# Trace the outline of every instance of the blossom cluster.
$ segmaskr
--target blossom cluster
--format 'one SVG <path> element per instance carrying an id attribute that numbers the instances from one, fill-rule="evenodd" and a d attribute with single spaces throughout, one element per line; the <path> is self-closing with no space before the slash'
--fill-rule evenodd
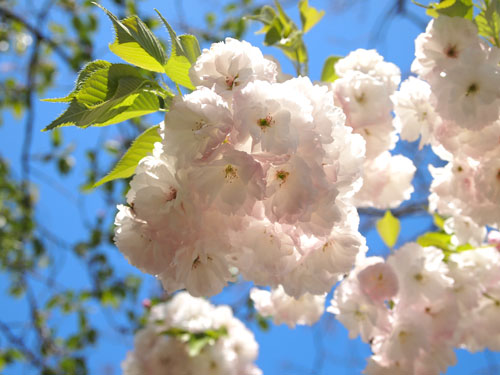
<path id="1" fill-rule="evenodd" d="M 342 108 L 346 116 L 346 124 L 353 128 L 354 133 L 362 135 L 366 142 L 366 158 L 364 165 L 363 185 L 361 189 L 354 197 L 354 202 L 357 207 L 373 207 L 381 209 L 393 208 L 398 206 L 405 200 L 409 199 L 413 189 L 411 182 L 416 169 L 411 160 L 401 155 L 392 155 L 389 151 L 393 149 L 396 143 L 398 130 L 393 123 L 393 103 L 391 99 L 400 82 L 400 69 L 392 63 L 387 62 L 374 50 L 357 49 L 335 64 L 335 71 L 339 78 L 330 86 L 334 96 L 334 103 Z"/>
<path id="2" fill-rule="evenodd" d="M 449 163 L 441 168 L 429 167 L 433 178 L 429 200 L 430 208 L 457 221 L 456 226 L 467 228 L 468 238 L 463 234 L 462 242 L 473 241 L 484 231 L 484 226 L 499 226 L 500 220 L 500 49 L 489 45 L 478 36 L 477 28 L 472 21 L 456 17 L 441 16 L 430 22 L 425 32 L 416 38 L 416 55 L 411 69 L 418 77 L 410 77 L 393 96 L 396 116 L 395 124 L 401 131 L 401 138 L 410 141 L 420 140 L 421 145 L 430 144 L 437 155 Z"/>
<path id="3" fill-rule="evenodd" d="M 290 328 L 295 328 L 296 325 L 311 325 L 317 322 L 324 312 L 325 306 L 326 294 L 322 295 L 315 295 L 307 293 L 303 294 L 300 298 L 295 298 L 286 294 L 282 286 L 280 286 L 270 291 L 253 288 L 250 292 L 250 297 L 254 304 L 255 308 L 259 314 L 265 317 L 272 317 L 274 324 L 278 325 L 283 323 L 287 324 Z"/>
<path id="4" fill-rule="evenodd" d="M 259 375 L 263 372 L 254 365 L 258 352 L 258 345 L 252 333 L 237 319 L 233 315 L 231 309 L 227 306 L 214 306 L 204 299 L 192 297 L 187 292 L 179 292 L 169 302 L 156 305 L 151 308 L 148 321 L 145 327 L 136 333 L 134 341 L 135 345 L 134 350 L 129 352 L 122 364 L 123 375 L 161 375 L 165 374 L 180 375 L 200 374 L 225 375 Z M 200 351 L 194 355 L 188 350 L 190 345 L 203 345 Z M 220 332 L 220 337 L 211 338 L 209 333 Z M 193 342 L 193 337 L 197 338 L 198 342 Z"/>
<path id="5" fill-rule="evenodd" d="M 487 349 L 500 350 L 500 253 L 496 247 L 488 245 L 466 251 L 450 254 L 444 263 L 444 251 L 433 247 L 425 247 L 409 242 L 385 260 L 379 257 L 368 257 L 359 261 L 355 269 L 337 288 L 328 311 L 335 314 L 338 320 L 345 325 L 352 339 L 359 335 L 364 342 L 370 343 L 373 354 L 364 372 L 368 375 L 394 374 L 439 375 L 456 362 L 454 348 L 463 348 L 473 352 Z"/>
<path id="6" fill-rule="evenodd" d="M 217 294 L 238 273 L 258 285 L 276 287 L 282 285 L 287 294 L 298 298 L 305 293 L 322 295 L 328 292 L 344 273 L 349 272 L 357 255 L 365 250 L 364 239 L 358 231 L 359 217 L 351 199 L 362 185 L 362 170 L 365 157 L 365 140 L 345 124 L 346 117 L 340 108 L 335 106 L 327 86 L 313 85 L 306 76 L 278 82 L 278 66 L 263 56 L 259 49 L 247 43 L 229 38 L 224 42 L 214 44 L 203 52 L 191 69 L 190 76 L 197 89 L 189 94 L 175 98 L 159 132 L 164 142 L 156 144 L 153 154 L 142 159 L 131 182 L 127 198 L 128 206 L 121 205 L 115 221 L 116 226 L 115 239 L 117 245 L 131 263 L 145 272 L 158 276 L 168 293 L 185 287 L 194 296 Z"/>

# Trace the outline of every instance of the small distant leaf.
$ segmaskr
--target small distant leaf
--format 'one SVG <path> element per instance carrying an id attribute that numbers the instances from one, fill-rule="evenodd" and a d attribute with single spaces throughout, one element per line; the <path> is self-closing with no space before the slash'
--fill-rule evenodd
<path id="1" fill-rule="evenodd" d="M 339 56 L 331 56 L 326 59 L 326 60 L 323 67 L 321 77 L 321 81 L 326 82 L 333 82 L 340 77 L 335 73 L 335 63 L 343 57 Z"/>
<path id="2" fill-rule="evenodd" d="M 376 224 L 377 231 L 384 242 L 389 248 L 393 248 L 397 241 L 400 231 L 400 223 L 398 219 L 392 215 L 392 213 L 388 210 L 385 214 L 383 218 L 379 219 Z"/>
<path id="3" fill-rule="evenodd" d="M 180 328 L 173 327 L 161 332 L 161 334 L 166 335 L 177 338 L 179 340 L 187 343 L 188 348 L 188 352 L 191 357 L 197 356 L 207 345 L 212 345 L 220 338 L 228 334 L 226 326 L 216 330 L 208 330 L 194 333 Z M 164 323 L 160 321 L 159 324 Z"/>
<path id="4" fill-rule="evenodd" d="M 438 214 L 434 214 L 433 217 L 433 222 L 439 229 L 444 230 L 445 219 L 439 215 Z"/>
<path id="5" fill-rule="evenodd" d="M 256 321 L 259 327 L 262 331 L 268 331 L 270 327 L 269 321 L 266 318 L 259 314 L 256 314 Z"/>
<path id="6" fill-rule="evenodd" d="M 309 6 L 308 0 L 301 0 L 299 3 L 300 18 L 301 18 L 303 32 L 306 33 L 320 21 L 325 14 L 325 10 L 319 11 L 313 7 Z"/>
<path id="7" fill-rule="evenodd" d="M 161 138 L 158 132 L 159 126 L 157 125 L 147 130 L 136 138 L 130 147 L 110 173 L 93 185 L 94 188 L 108 182 L 116 179 L 127 178 L 133 175 L 138 164 L 141 159 L 151 153 L 154 147 L 154 142 L 161 142 Z"/>
<path id="8" fill-rule="evenodd" d="M 127 62 L 151 71 L 163 73 L 163 67 L 168 60 L 163 47 L 157 38 L 146 25 L 136 15 L 122 20 L 120 20 L 105 8 L 98 4 L 94 3 L 106 13 L 113 23 L 116 35 L 115 40 L 109 47 L 112 52 Z"/>
<path id="9" fill-rule="evenodd" d="M 265 33 L 264 45 L 275 46 L 281 49 L 290 60 L 301 63 L 305 63 L 309 60 L 307 50 L 302 38 L 304 32 L 298 28 L 295 24 L 286 14 L 278 1 L 275 1 L 277 12 L 271 7 L 267 6 L 262 7 L 259 14 L 249 16 L 245 17 L 263 23 L 263 27 L 257 33 Z"/>
<path id="10" fill-rule="evenodd" d="M 208 345 L 213 345 L 215 341 L 214 340 L 213 338 L 206 336 L 195 339 L 193 338 L 188 341 L 188 352 L 189 356 L 194 357 L 200 354 L 201 351 Z"/>
<path id="11" fill-rule="evenodd" d="M 429 16 L 437 18 L 440 15 L 444 15 L 452 17 L 460 17 L 468 19 L 473 19 L 473 0 L 443 0 L 438 3 L 430 3 L 427 7 L 427 12 L 426 12 Z"/>
<path id="12" fill-rule="evenodd" d="M 451 235 L 445 233 L 435 232 L 429 232 L 418 237 L 416 242 L 423 247 L 432 246 L 439 248 L 445 251 L 453 251 L 453 246 L 451 242 Z"/>

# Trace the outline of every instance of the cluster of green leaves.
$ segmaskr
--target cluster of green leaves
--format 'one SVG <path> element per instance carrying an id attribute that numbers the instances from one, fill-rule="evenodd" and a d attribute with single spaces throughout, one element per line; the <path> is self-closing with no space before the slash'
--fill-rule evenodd
<path id="1" fill-rule="evenodd" d="M 193 357 L 201 353 L 203 349 L 207 346 L 215 344 L 217 340 L 223 337 L 228 335 L 227 329 L 224 327 L 220 327 L 222 328 L 202 331 L 200 332 L 190 332 L 186 330 L 178 328 L 171 328 L 160 333 L 169 336 L 181 341 L 182 342 L 187 344 L 188 354 Z"/>
<path id="2" fill-rule="evenodd" d="M 153 73 L 163 73 L 170 78 L 180 92 L 179 85 L 190 90 L 194 88 L 189 76 L 189 70 L 201 53 L 197 37 L 187 34 L 178 36 L 163 16 L 157 11 L 170 36 L 170 52 L 168 57 L 161 42 L 137 15 L 120 20 L 108 10 L 97 4 L 106 13 L 113 23 L 115 34 L 115 41 L 109 45 L 111 51 L 125 61 L 134 65 L 120 64 L 112 64 L 106 61 L 98 60 L 89 63 L 80 71 L 73 91 L 63 98 L 49 99 L 45 101 L 70 103 L 68 107 L 60 116 L 47 126 L 44 130 L 51 130 L 61 126 L 74 125 L 80 127 L 111 125 L 159 111 L 168 111 L 174 95 L 170 90 L 159 85 L 154 77 L 147 77 Z M 94 187 L 118 178 L 125 178 L 132 175 L 139 161 L 151 151 L 156 141 L 162 141 L 157 134 L 157 127 L 149 129 L 136 140 L 115 167 L 113 171 L 94 185 Z"/>
<path id="3" fill-rule="evenodd" d="M 432 232 L 428 232 L 422 235 L 417 238 L 417 243 L 424 247 L 427 246 L 433 246 L 438 248 L 442 250 L 444 254 L 446 260 L 451 254 L 464 251 L 471 250 L 475 249 L 475 247 L 469 244 L 457 245 L 452 242 L 453 233 L 447 233 L 444 228 L 444 219 L 435 213 L 434 218 L 434 225 L 440 230 Z"/>
<path id="4" fill-rule="evenodd" d="M 481 0 L 476 3 L 472 0 L 445 0 L 427 5 L 423 5 L 413 0 L 414 3 L 427 9 L 427 14 L 432 17 L 438 17 L 441 15 L 466 18 L 474 21 L 478 28 L 479 35 L 483 36 L 493 45 L 500 47 L 500 0 Z M 473 8 L 477 8 L 479 12 L 475 12 Z"/>
<path id="5" fill-rule="evenodd" d="M 101 60 L 96 60 L 86 65 L 80 73 L 73 91 L 64 98 L 49 99 L 45 101 L 70 103 L 65 112 L 47 126 L 44 130 L 50 130 L 60 126 L 75 125 L 79 127 L 98 126 L 104 126 L 125 121 L 131 118 L 145 115 L 160 110 L 162 104 L 172 96 L 169 92 L 163 89 L 153 80 L 146 78 L 138 68 L 124 64 L 114 64 Z"/>
<path id="6" fill-rule="evenodd" d="M 324 15 L 324 11 L 319 11 L 308 4 L 308 0 L 303 0 L 299 1 L 299 10 L 302 27 L 300 29 L 285 12 L 278 0 L 275 0 L 275 8 L 268 6 L 263 6 L 257 14 L 248 16 L 249 19 L 255 20 L 260 22 L 264 25 L 259 32 L 265 34 L 264 45 L 278 47 L 295 65 L 297 74 L 308 75 L 308 53 L 302 36 L 318 23 Z"/>
<path id="7" fill-rule="evenodd" d="M 147 72 L 164 73 L 177 85 L 181 85 L 189 89 L 194 89 L 189 77 L 189 69 L 201 53 L 197 39 L 192 35 L 177 36 L 166 20 L 159 14 L 169 33 L 171 40 L 170 56 L 168 57 L 160 41 L 137 15 L 120 20 L 106 9 L 98 5 L 104 10 L 113 23 L 115 31 L 115 41 L 109 46 L 110 50 L 125 61 L 134 65 L 114 64 L 101 60 L 94 61 L 86 65 L 79 74 L 74 90 L 64 98 L 51 99 L 47 101 L 71 103 L 66 111 L 44 129 L 50 130 L 60 126 L 73 125 L 80 127 L 111 125 L 161 110 L 168 110 L 173 94 L 167 89 L 162 87 L 153 79 L 147 77 Z"/>
<path id="8" fill-rule="evenodd" d="M 85 227 L 77 240 L 59 232 L 59 228 L 46 226 L 38 211 L 37 190 L 31 179 L 35 173 L 45 188 L 64 190 L 68 180 L 59 181 L 54 171 L 61 177 L 71 175 L 75 145 L 68 143 L 60 126 L 73 124 L 81 127 L 106 125 L 127 120 L 127 125 L 117 128 L 121 140 L 113 146 L 99 142 L 83 151 L 88 163 L 86 186 L 91 187 L 102 173 L 101 166 L 104 150 L 109 149 L 115 159 L 133 144 L 121 163 L 126 168 L 120 171 L 119 178 L 129 176 L 141 158 L 147 154 L 159 138 L 156 127 L 150 128 L 132 144 L 133 139 L 147 128 L 142 114 L 168 109 L 175 84 L 192 89 L 187 70 L 199 53 L 199 45 L 194 37 L 175 34 L 169 25 L 165 34 L 172 40 L 170 50 L 164 48 L 167 43 L 155 37 L 153 45 L 147 43 L 149 31 L 162 26 L 163 22 L 155 13 L 138 17 L 124 17 L 128 14 L 139 14 L 136 0 L 111 0 L 107 2 L 119 16 L 113 21 L 116 37 L 111 46 L 129 65 L 96 61 L 89 64 L 96 50 L 95 33 L 102 19 L 99 9 L 89 0 L 56 0 L 45 2 L 50 10 L 41 21 L 44 8 L 41 3 L 19 0 L 4 0 L 0 6 L 0 36 L 3 73 L 0 78 L 0 111 L 10 110 L 21 119 L 29 112 L 33 112 L 34 128 L 39 128 L 41 105 L 35 102 L 50 88 L 67 83 L 55 72 L 80 71 L 74 90 L 64 98 L 53 100 L 69 104 L 64 122 L 56 124 L 51 133 L 49 146 L 34 144 L 30 155 L 31 175 L 23 182 L 9 171 L 9 162 L 0 155 L 0 269 L 6 276 L 4 304 L 19 310 L 19 320 L 24 321 L 19 327 L 6 316 L 0 317 L 0 373 L 18 373 L 21 365 L 26 372 L 45 374 L 88 374 L 87 351 L 100 340 L 103 329 L 129 337 L 141 322 L 143 310 L 137 299 L 143 278 L 116 270 L 112 260 L 113 228 L 110 222 L 117 200 L 123 200 L 122 184 L 112 182 L 104 185 L 105 216 L 93 215 L 88 217 L 82 212 L 90 208 L 77 207 L 80 213 L 74 216 L 76 226 L 81 220 Z M 219 16 L 215 30 L 199 29 L 185 24 L 182 30 L 208 36 L 219 36 L 211 41 L 217 41 L 226 36 L 242 38 L 247 24 L 240 15 L 256 9 L 251 0 L 236 0 L 227 4 L 227 17 Z M 75 285 L 67 280 L 61 268 L 69 256 L 75 269 Z M 161 72 L 140 67 L 146 60 L 154 66 L 158 58 L 163 63 Z M 164 73 L 172 80 L 171 89 L 158 84 L 158 73 Z M 28 69 L 35 50 L 38 54 L 32 65 L 34 75 L 30 83 Z M 46 209 L 54 204 L 43 195 L 41 205 Z M 11 122 L 6 126 L 16 126 L 21 132 L 22 124 Z M 160 54 L 155 51 L 155 45 L 161 45 Z M 27 44 L 19 43 L 28 36 Z M 82 203 L 91 198 L 80 197 Z M 130 48 L 136 50 L 130 57 Z M 28 316 L 20 315 L 26 309 Z"/>

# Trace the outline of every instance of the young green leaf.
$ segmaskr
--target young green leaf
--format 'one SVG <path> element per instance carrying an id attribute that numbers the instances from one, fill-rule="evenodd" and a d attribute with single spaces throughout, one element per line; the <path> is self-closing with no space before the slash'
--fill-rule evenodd
<path id="1" fill-rule="evenodd" d="M 71 95 L 72 101 L 66 111 L 43 130 L 50 130 L 56 127 L 68 125 L 75 125 L 80 127 L 95 126 L 104 126 L 124 121 L 134 117 L 140 116 L 158 111 L 161 104 L 159 98 L 168 99 L 171 94 L 161 88 L 154 82 L 143 77 L 139 69 L 125 64 L 104 64 L 87 75 L 77 86 Z"/>
<path id="2" fill-rule="evenodd" d="M 145 24 L 136 15 L 122 20 L 120 20 L 105 8 L 98 4 L 94 3 L 106 13 L 113 23 L 115 31 L 115 41 L 109 47 L 112 52 L 127 62 L 147 70 L 163 73 L 164 71 L 163 67 L 168 60 L 163 47 L 157 38 Z"/>
<path id="3" fill-rule="evenodd" d="M 80 90 L 83 85 L 89 77 L 93 75 L 96 72 L 110 67 L 112 63 L 102 60 L 96 60 L 89 63 L 80 71 L 76 81 L 75 87 L 72 92 L 65 97 L 61 98 L 54 98 L 42 99 L 42 101 L 49 102 L 71 102 L 72 100 Z"/>
<path id="4" fill-rule="evenodd" d="M 400 223 L 398 219 L 391 214 L 390 210 L 387 210 L 384 216 L 376 222 L 376 227 L 379 234 L 383 241 L 389 248 L 393 248 L 397 241 L 400 231 Z"/>
<path id="5" fill-rule="evenodd" d="M 309 6 L 308 0 L 301 0 L 299 3 L 300 18 L 301 18 L 303 32 L 306 33 L 320 21 L 325 14 L 325 10 L 319 11 L 313 7 Z"/>
<path id="6" fill-rule="evenodd" d="M 481 11 L 474 20 L 478 28 L 478 31 L 480 35 L 485 37 L 493 44 L 498 47 L 500 47 L 500 1 L 496 0 L 485 0 L 484 5 Z"/>
<path id="7" fill-rule="evenodd" d="M 437 18 L 440 15 L 444 15 L 452 17 L 460 17 L 469 19 L 473 18 L 473 0 L 443 0 L 438 3 L 430 3 L 427 7 L 427 12 L 426 12 L 429 16 Z"/>
<path id="8" fill-rule="evenodd" d="M 436 213 L 433 216 L 433 222 L 439 229 L 444 230 L 444 227 L 445 219 Z"/>
<path id="9" fill-rule="evenodd" d="M 321 81 L 326 82 L 333 82 L 340 77 L 335 73 L 335 63 L 343 57 L 339 56 L 331 56 L 326 59 L 326 60 L 323 67 L 321 77 Z"/>
<path id="10" fill-rule="evenodd" d="M 156 11 L 158 14 L 168 31 L 171 39 L 171 51 L 170 56 L 164 67 L 165 73 L 176 83 L 194 91 L 194 87 L 189 76 L 189 70 L 201 53 L 200 47 L 197 39 L 192 35 L 182 35 L 178 37 L 174 30 L 157 9 Z"/>
<path id="11" fill-rule="evenodd" d="M 423 247 L 432 246 L 439 248 L 445 251 L 453 251 L 453 246 L 451 243 L 451 235 L 449 234 L 438 232 L 428 232 L 418 237 L 416 242 Z"/>
<path id="12" fill-rule="evenodd" d="M 263 23 L 263 27 L 257 33 L 265 33 L 264 45 L 275 46 L 281 49 L 290 60 L 302 64 L 306 64 L 308 60 L 308 55 L 307 50 L 302 38 L 304 31 L 298 29 L 295 24 L 286 14 L 277 0 L 275 2 L 277 13 L 271 6 L 266 6 L 262 7 L 259 14 L 245 17 Z"/>
<path id="13" fill-rule="evenodd" d="M 155 142 L 161 142 L 161 138 L 158 133 L 159 125 L 150 128 L 137 137 L 130 147 L 110 173 L 94 184 L 94 188 L 99 186 L 105 183 L 116 179 L 127 178 L 133 175 L 137 166 L 142 158 L 152 152 Z"/>

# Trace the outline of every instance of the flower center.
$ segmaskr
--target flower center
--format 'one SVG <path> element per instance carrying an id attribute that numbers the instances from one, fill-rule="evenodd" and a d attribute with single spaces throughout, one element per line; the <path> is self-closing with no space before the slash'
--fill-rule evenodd
<path id="1" fill-rule="evenodd" d="M 263 130 L 264 130 L 270 127 L 275 123 L 271 115 L 268 115 L 264 118 L 258 119 L 257 121 L 257 125 Z"/>
<path id="2" fill-rule="evenodd" d="M 479 86 L 475 83 L 472 83 L 467 89 L 466 96 L 468 96 L 474 94 L 479 90 Z"/>
<path id="3" fill-rule="evenodd" d="M 280 186 L 285 183 L 290 173 L 284 170 L 278 170 L 276 173 L 276 177 L 279 181 L 280 179 Z"/>
<path id="4" fill-rule="evenodd" d="M 450 58 L 457 58 L 458 56 L 457 46 L 455 45 L 449 45 L 444 51 L 447 57 L 448 56 Z"/>
<path id="5" fill-rule="evenodd" d="M 168 202 L 176 199 L 177 194 L 177 190 L 173 187 L 170 187 L 170 189 L 167 193 L 165 197 L 167 203 Z"/>
<path id="6" fill-rule="evenodd" d="M 238 75 L 237 75 L 233 77 L 232 76 L 228 76 L 225 78 L 225 82 L 228 89 L 231 90 L 232 90 L 233 87 L 238 86 L 238 82 L 237 81 Z"/>
<path id="7" fill-rule="evenodd" d="M 233 165 L 228 164 L 225 168 L 224 171 L 225 177 L 226 181 L 230 183 L 239 176 L 237 174 L 237 169 L 232 166 Z"/>

